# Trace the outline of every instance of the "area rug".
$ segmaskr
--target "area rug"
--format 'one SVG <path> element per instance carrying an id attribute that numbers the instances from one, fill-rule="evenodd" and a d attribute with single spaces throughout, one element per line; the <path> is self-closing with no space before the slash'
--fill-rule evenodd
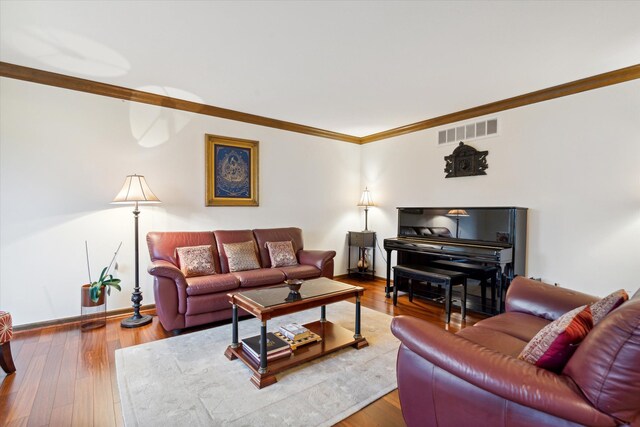
<path id="1" fill-rule="evenodd" d="M 362 307 L 362 335 L 366 337 L 369 346 L 359 350 L 349 347 L 277 375 L 277 383 L 259 390 L 250 383 L 251 371 L 238 359 L 230 362 L 223 354 L 231 339 L 231 325 L 227 325 L 132 347 L 116 350 L 116 369 L 125 426 L 330 426 L 354 413 L 396 388 L 396 357 L 399 343 L 390 331 L 391 316 Z M 327 320 L 354 331 L 355 304 L 344 301 L 327 306 Z M 277 330 L 278 325 L 296 322 L 300 324 L 318 320 L 320 313 L 318 308 L 272 319 L 268 326 L 270 331 Z M 260 324 L 256 318 L 239 322 L 239 334 L 241 338 L 258 334 Z"/>

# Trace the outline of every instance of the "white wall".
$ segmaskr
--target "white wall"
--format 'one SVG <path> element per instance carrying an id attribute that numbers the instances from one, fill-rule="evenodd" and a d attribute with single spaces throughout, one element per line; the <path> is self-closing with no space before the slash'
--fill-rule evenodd
<path id="1" fill-rule="evenodd" d="M 79 286 L 87 281 L 83 240 L 89 240 L 93 275 L 108 263 L 119 241 L 124 243 L 118 259 L 124 290 L 111 296 L 108 309 L 127 308 L 133 283 L 133 216 L 130 207 L 108 205 L 129 173 L 143 174 L 163 205 L 141 207 L 140 232 L 143 304 L 153 303 L 152 281 L 145 271 L 148 260 L 144 236 L 148 230 L 205 230 L 286 226 L 302 227 L 307 248 L 336 249 L 336 274 L 346 272 L 345 232 L 362 228 L 362 211 L 355 206 L 363 186 L 368 185 L 378 206 L 369 211 L 369 228 L 377 231 L 379 240 L 396 234 L 396 206 L 521 206 L 529 208 L 528 251 L 528 274 L 575 289 L 601 296 L 621 287 L 633 292 L 640 284 L 640 81 L 634 81 L 500 113 L 500 136 L 469 143 L 477 149 L 489 150 L 487 176 L 444 179 L 444 159 L 456 145 L 436 146 L 437 128 L 361 146 L 118 100 L 7 79 L 0 77 L 0 308 L 11 311 L 16 325 L 79 315 Z M 204 137 L 205 132 L 260 141 L 260 207 L 204 207 Z M 385 268 L 380 252 L 376 264 L 379 276 L 384 276 Z"/>
<path id="2" fill-rule="evenodd" d="M 163 203 L 157 206 L 142 206 L 140 218 L 140 244 L 141 286 L 145 304 L 154 303 L 151 278 L 146 272 L 149 257 L 144 237 L 149 230 L 202 230 L 297 226 L 303 229 L 306 249 L 336 249 L 336 273 L 346 270 L 345 231 L 361 227 L 361 213 L 355 205 L 360 195 L 360 147 L 356 145 L 225 120 L 2 78 L 0 84 L 0 308 L 11 311 L 16 325 L 80 315 L 79 288 L 87 279 L 83 241 L 89 241 L 93 280 L 109 261 L 119 242 L 124 242 L 118 260 L 123 292 L 113 293 L 108 302 L 108 310 L 130 307 L 134 264 L 132 207 L 109 204 L 121 187 L 127 174 L 141 173 Z M 204 207 L 204 138 L 205 132 L 260 141 L 260 207 Z"/>
<path id="3" fill-rule="evenodd" d="M 621 288 L 634 292 L 640 285 L 640 80 L 625 83 L 499 113 L 500 136 L 468 143 L 477 150 L 489 150 L 487 176 L 444 179 L 444 159 L 457 145 L 437 146 L 437 128 L 365 145 L 362 152 L 362 186 L 368 185 L 378 206 L 370 211 L 370 228 L 378 231 L 379 240 L 396 234 L 396 206 L 519 206 L 529 208 L 528 221 L 527 274 L 570 288 L 602 296 Z M 384 276 L 383 258 L 377 257 L 378 275 Z"/>

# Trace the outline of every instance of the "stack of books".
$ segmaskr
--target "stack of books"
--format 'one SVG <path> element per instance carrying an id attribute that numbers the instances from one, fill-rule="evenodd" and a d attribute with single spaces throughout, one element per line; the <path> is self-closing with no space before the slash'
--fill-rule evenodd
<path id="1" fill-rule="evenodd" d="M 289 356 L 293 352 L 288 342 L 269 332 L 267 335 L 267 362 Z M 260 364 L 260 334 L 249 338 L 243 339 L 242 344 L 243 352 L 251 358 L 255 363 Z"/>
<path id="2" fill-rule="evenodd" d="M 311 331 L 305 327 L 300 325 L 296 323 L 292 323 L 279 327 L 279 332 L 287 338 L 293 341 L 300 340 L 307 337 L 311 334 Z"/>
<path id="3" fill-rule="evenodd" d="M 280 327 L 278 332 L 274 334 L 287 342 L 288 342 L 292 350 L 296 350 L 298 347 L 317 342 L 322 341 L 322 337 L 312 332 L 305 327 L 295 323 L 291 323 Z"/>

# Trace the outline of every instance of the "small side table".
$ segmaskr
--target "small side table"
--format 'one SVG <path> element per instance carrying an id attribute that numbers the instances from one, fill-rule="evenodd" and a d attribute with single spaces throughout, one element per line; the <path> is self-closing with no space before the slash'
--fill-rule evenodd
<path id="1" fill-rule="evenodd" d="M 356 276 L 363 278 L 372 279 L 375 277 L 375 256 L 376 234 L 374 231 L 348 231 L 348 273 L 349 277 Z M 368 248 L 372 249 L 370 264 L 366 268 L 358 267 L 357 263 L 362 260 L 366 259 L 365 255 Z M 356 265 L 352 268 L 352 261 L 351 252 L 354 247 L 358 247 L 358 256 L 356 259 Z"/>

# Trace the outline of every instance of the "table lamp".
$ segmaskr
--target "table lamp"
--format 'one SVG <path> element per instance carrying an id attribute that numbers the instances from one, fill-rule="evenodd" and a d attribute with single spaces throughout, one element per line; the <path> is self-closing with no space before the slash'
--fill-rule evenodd
<path id="1" fill-rule="evenodd" d="M 363 192 L 359 202 L 357 206 L 362 207 L 364 207 L 365 217 L 365 227 L 364 231 L 368 231 L 368 208 L 371 206 L 375 206 L 372 200 L 371 195 L 366 186 Z"/>

